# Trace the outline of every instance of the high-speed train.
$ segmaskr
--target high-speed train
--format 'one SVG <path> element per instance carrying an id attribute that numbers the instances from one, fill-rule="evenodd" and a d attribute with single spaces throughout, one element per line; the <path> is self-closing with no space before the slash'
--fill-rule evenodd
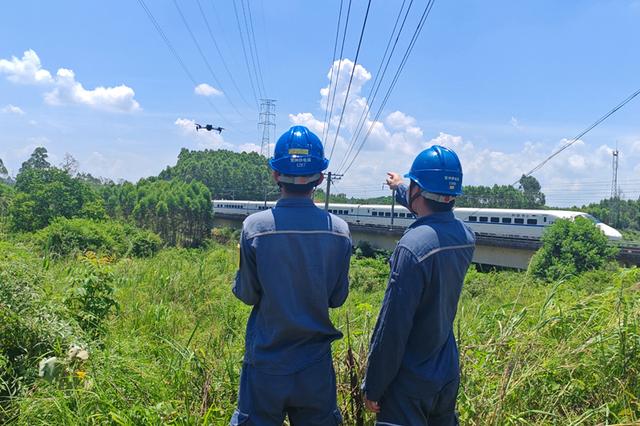
<path id="1" fill-rule="evenodd" d="M 548 210 L 506 209 L 474 208 L 454 208 L 454 214 L 471 228 L 478 235 L 518 239 L 539 240 L 545 228 L 559 219 L 574 219 L 579 216 L 592 221 L 610 240 L 618 240 L 623 239 L 621 233 L 590 215 L 586 213 L 573 211 Z M 330 203 L 329 212 L 335 214 L 351 224 L 390 227 L 407 227 L 415 220 L 415 216 L 405 207 L 396 205 L 393 210 L 393 223 L 391 223 L 392 215 L 392 205 L 372 205 L 338 204 Z M 247 215 L 276 206 L 274 202 L 226 200 L 213 200 L 214 213 L 238 215 Z M 317 203 L 317 207 L 324 208 L 324 204 Z"/>

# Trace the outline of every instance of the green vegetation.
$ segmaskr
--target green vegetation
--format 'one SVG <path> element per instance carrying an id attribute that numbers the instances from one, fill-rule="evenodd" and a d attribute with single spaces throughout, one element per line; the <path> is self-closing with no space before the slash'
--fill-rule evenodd
<path id="1" fill-rule="evenodd" d="M 166 169 L 159 177 L 117 184 L 77 172 L 77 163 L 70 155 L 59 170 L 48 163 L 45 150 L 37 149 L 13 181 L 0 170 L 0 178 L 14 186 L 0 184 L 0 424 L 226 425 L 236 405 L 239 376 L 244 348 L 244 329 L 250 309 L 234 298 L 230 290 L 238 262 L 238 231 L 211 228 L 211 197 L 259 198 L 268 179 L 263 157 L 253 154 L 181 151 L 177 166 Z M 455 326 L 461 355 L 462 377 L 459 404 L 462 424 L 480 425 L 525 424 L 632 424 L 640 422 L 640 268 L 624 269 L 607 262 L 612 253 L 604 237 L 588 220 L 558 221 L 544 237 L 545 245 L 535 257 L 530 272 L 468 272 Z M 349 336 L 333 345 L 338 380 L 339 404 L 349 425 L 364 415 L 366 425 L 373 425 L 373 416 L 364 413 L 360 399 L 352 399 L 351 379 L 362 380 L 370 335 L 383 296 L 389 269 L 384 253 L 367 244 L 360 244 L 351 263 L 351 293 L 345 306 L 331 313 L 335 324 Z M 524 179 L 520 189 L 501 187 L 466 190 L 488 207 L 500 196 L 523 207 L 545 202 L 535 181 Z M 261 176 L 255 182 L 242 176 Z M 225 193 L 231 186 L 239 192 Z"/>
<path id="2" fill-rule="evenodd" d="M 176 179 L 168 181 L 152 178 L 140 180 L 135 186 L 129 183 L 118 185 L 112 184 L 101 187 L 100 191 L 109 214 L 112 218 L 132 222 L 139 226 L 156 232 L 168 245 L 177 246 L 196 247 L 201 245 L 206 237 L 210 234 L 213 215 L 211 204 L 211 192 L 201 183 L 194 180 L 189 183 Z"/>
<path id="3" fill-rule="evenodd" d="M 160 173 L 159 178 L 168 179 L 178 178 L 186 182 L 198 181 L 203 183 L 210 191 L 214 199 L 262 200 L 266 193 L 269 200 L 276 199 L 279 193 L 278 189 L 271 177 L 266 158 L 254 152 L 246 153 L 237 153 L 226 150 L 215 150 L 191 151 L 183 148 L 179 154 L 177 164 L 164 170 Z"/>
<path id="4" fill-rule="evenodd" d="M 225 425 L 236 403 L 245 324 L 250 309 L 234 298 L 230 290 L 238 260 L 235 240 L 223 245 L 212 243 L 209 249 L 166 249 L 151 258 L 113 260 L 94 256 L 43 263 L 25 246 L 6 243 L 2 246 L 0 308 L 2 320 L 2 417 L 17 424 L 198 424 Z M 483 274 L 471 271 L 467 278 L 455 327 L 460 347 L 463 377 L 459 402 L 462 424 L 568 424 L 629 423 L 640 421 L 640 334 L 639 269 L 598 270 L 547 284 L 522 273 L 502 272 Z M 354 258 L 351 273 L 351 294 L 346 305 L 332 313 L 334 321 L 345 333 L 348 327 L 357 367 L 351 369 L 362 379 L 369 337 L 384 291 L 388 269 L 385 258 Z M 334 345 L 334 356 L 339 382 L 340 404 L 349 425 L 355 417 L 349 397 L 349 369 L 346 338 Z M 38 362 L 56 355 L 57 369 L 38 378 Z M 69 359 L 68 349 L 73 343 L 89 351 L 88 361 Z M 365 424 L 373 424 L 369 415 Z"/>
<path id="5" fill-rule="evenodd" d="M 604 267 L 609 262 L 613 259 L 617 252 L 617 248 L 609 246 L 607 237 L 589 220 L 578 216 L 575 220 L 558 220 L 545 230 L 542 239 L 542 248 L 537 251 L 530 262 L 529 271 L 536 277 L 550 281 L 557 280 L 587 271 Z"/>
<path id="6" fill-rule="evenodd" d="M 125 256 L 142 257 L 151 256 L 157 252 L 163 244 L 159 236 L 149 231 L 143 230 L 129 224 L 112 221 L 97 222 L 86 219 L 74 219 L 58 218 L 45 228 L 37 232 L 34 236 L 34 240 L 43 253 L 50 255 L 65 256 L 71 254 L 83 254 L 89 251 L 103 255 L 120 257 Z"/>

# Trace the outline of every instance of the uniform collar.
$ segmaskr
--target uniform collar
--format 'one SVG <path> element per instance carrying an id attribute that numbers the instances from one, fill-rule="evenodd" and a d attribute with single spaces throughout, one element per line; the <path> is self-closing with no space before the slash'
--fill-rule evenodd
<path id="1" fill-rule="evenodd" d="M 303 197 L 291 197 L 289 198 L 282 198 L 277 201 L 276 207 L 308 207 L 315 206 L 314 202 L 311 198 Z"/>
<path id="2" fill-rule="evenodd" d="M 450 222 L 455 220 L 455 216 L 452 210 L 451 211 L 443 212 L 433 213 L 429 215 L 418 218 L 409 228 L 413 228 L 420 225 L 425 224 L 441 222 Z"/>

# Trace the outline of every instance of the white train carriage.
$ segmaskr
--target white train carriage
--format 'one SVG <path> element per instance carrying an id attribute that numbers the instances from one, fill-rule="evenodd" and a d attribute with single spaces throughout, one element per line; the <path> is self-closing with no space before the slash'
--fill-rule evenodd
<path id="1" fill-rule="evenodd" d="M 456 208 L 453 213 L 471 228 L 476 234 L 496 237 L 539 240 L 545 228 L 559 219 L 574 219 L 579 216 L 591 220 L 611 240 L 619 240 L 623 237 L 617 230 L 601 222 L 591 215 L 582 212 L 553 210 L 532 210 L 520 209 Z M 358 225 L 381 226 L 387 227 L 391 225 L 392 209 L 391 205 L 368 205 L 340 204 L 330 203 L 328 211 L 342 218 L 347 222 Z M 222 200 L 213 200 L 214 213 L 237 215 L 247 215 L 273 207 L 276 202 Z M 409 210 L 402 206 L 396 205 L 393 211 L 393 225 L 399 227 L 407 227 L 415 220 L 415 216 Z M 317 207 L 324 208 L 324 204 L 317 203 Z"/>

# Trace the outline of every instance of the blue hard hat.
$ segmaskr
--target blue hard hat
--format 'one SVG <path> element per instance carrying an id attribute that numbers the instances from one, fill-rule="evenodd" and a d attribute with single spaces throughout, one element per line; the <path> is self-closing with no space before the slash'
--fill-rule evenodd
<path id="1" fill-rule="evenodd" d="M 324 156 L 324 149 L 322 143 L 318 137 L 305 126 L 293 126 L 282 135 L 278 140 L 275 146 L 273 158 L 269 159 L 269 164 L 272 169 L 285 175 L 300 176 L 307 176 L 322 172 L 328 167 L 329 162 Z"/>
<path id="2" fill-rule="evenodd" d="M 458 157 L 454 151 L 442 146 L 434 145 L 420 153 L 415 159 L 409 172 L 404 176 L 416 182 L 417 185 L 424 191 L 442 195 L 457 196 L 462 194 L 462 178 L 463 176 L 461 164 Z"/>

